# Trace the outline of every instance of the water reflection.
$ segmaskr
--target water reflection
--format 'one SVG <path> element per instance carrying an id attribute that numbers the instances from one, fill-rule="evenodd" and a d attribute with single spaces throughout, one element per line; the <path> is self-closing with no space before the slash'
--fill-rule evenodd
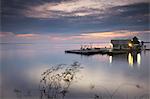
<path id="1" fill-rule="evenodd" d="M 128 62 L 130 66 L 133 66 L 133 57 L 130 52 L 128 55 Z"/>
<path id="2" fill-rule="evenodd" d="M 114 61 L 119 61 L 123 59 L 125 62 L 124 58 L 125 60 L 127 57 L 127 61 L 130 67 L 133 67 L 134 64 L 138 64 L 136 65 L 139 66 L 141 65 L 141 53 L 127 53 L 129 54 L 117 55 L 113 56 L 109 56 L 109 63 L 112 63 Z"/>
<path id="3" fill-rule="evenodd" d="M 140 66 L 141 62 L 141 53 L 129 53 L 128 56 L 128 62 L 130 66 L 133 66 L 134 63 L 137 63 L 137 66 Z"/>
<path id="4" fill-rule="evenodd" d="M 109 62 L 112 63 L 112 56 L 109 56 Z"/>
<path id="5" fill-rule="evenodd" d="M 141 54 L 139 52 L 137 55 L 137 63 L 139 67 L 141 63 Z"/>
<path id="6" fill-rule="evenodd" d="M 79 61 L 84 68 L 83 70 L 76 75 L 80 79 L 73 82 L 69 91 L 70 92 L 65 99 L 89 99 L 92 95 L 90 93 L 96 94 L 104 97 L 106 97 L 102 99 L 111 99 L 106 92 L 101 86 L 103 86 L 108 89 L 108 91 L 112 93 L 121 85 L 125 83 L 136 84 L 140 85 L 144 88 L 139 90 L 134 86 L 122 86 L 118 89 L 112 99 L 127 99 L 122 95 L 128 94 L 129 99 L 134 99 L 134 95 L 135 96 L 143 95 L 144 90 L 148 90 L 149 82 L 148 83 L 149 77 L 149 68 L 148 61 L 150 54 L 150 52 L 145 53 L 138 53 L 132 54 L 134 53 L 116 55 L 112 56 L 103 55 L 83 56 L 72 54 L 65 54 L 64 51 L 68 46 L 60 45 L 61 46 L 59 49 L 59 45 L 55 46 L 46 45 L 18 46 L 3 45 L 3 49 L 1 49 L 3 57 L 2 58 L 3 76 L 2 80 L 3 92 L 3 99 L 17 99 L 15 92 L 22 92 L 22 99 L 39 99 L 39 83 L 41 78 L 41 74 L 52 66 L 56 66 L 58 64 L 70 64 L 74 61 Z M 138 69 L 132 69 L 128 68 L 129 64 L 129 57 L 133 67 L 140 66 L 140 70 Z M 96 87 L 91 90 L 88 88 L 92 83 Z M 120 98 L 115 98 L 120 95 Z M 90 98 L 90 99 L 94 99 L 94 97 Z M 148 97 L 144 99 L 149 99 Z M 74 45 L 71 46 L 74 47 Z"/>

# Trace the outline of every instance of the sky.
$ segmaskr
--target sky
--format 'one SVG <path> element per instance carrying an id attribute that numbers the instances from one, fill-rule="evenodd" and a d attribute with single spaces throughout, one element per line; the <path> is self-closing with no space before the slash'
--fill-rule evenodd
<path id="1" fill-rule="evenodd" d="M 70 41 L 79 42 L 83 41 L 85 42 L 90 41 L 92 42 L 100 40 L 102 41 L 107 39 L 119 37 L 127 37 L 136 35 L 141 37 L 143 39 L 147 40 L 150 33 L 149 28 L 149 18 L 150 14 L 149 9 L 149 4 L 150 4 L 149 0 L 106 0 L 49 0 L 1 0 L 1 27 L 0 34 L 1 42 L 60 42 L 64 41 L 65 42 Z"/>

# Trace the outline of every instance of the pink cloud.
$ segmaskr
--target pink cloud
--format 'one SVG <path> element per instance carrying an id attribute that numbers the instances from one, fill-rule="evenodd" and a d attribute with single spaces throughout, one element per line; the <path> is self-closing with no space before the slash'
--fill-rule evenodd
<path id="1" fill-rule="evenodd" d="M 83 33 L 81 34 L 77 33 L 77 35 L 73 34 L 65 35 L 52 33 L 48 34 L 37 34 L 33 33 L 21 34 L 16 34 L 12 32 L 0 32 L 0 36 L 3 41 L 8 42 L 8 41 L 11 42 L 71 42 L 69 41 L 74 42 L 97 42 L 102 41 L 109 42 L 111 39 L 116 38 L 129 38 L 134 36 L 138 36 L 140 37 L 139 33 L 140 34 L 143 33 L 149 34 L 150 32 L 150 31 L 134 31 L 134 32 L 122 30 L 122 31 L 103 32 L 99 32 Z"/>
<path id="2" fill-rule="evenodd" d="M 81 36 L 86 37 L 93 39 L 97 39 L 98 37 L 98 39 L 105 38 L 111 38 L 122 37 L 126 37 L 134 35 L 138 35 L 137 34 L 136 32 L 131 33 L 128 31 L 123 31 L 117 32 L 119 31 L 116 31 L 112 32 L 101 32 L 91 33 L 87 33 L 81 34 Z"/>
<path id="3" fill-rule="evenodd" d="M 37 35 L 33 34 L 16 34 L 17 37 L 35 37 Z"/>
<path id="4" fill-rule="evenodd" d="M 50 40 L 59 41 L 75 40 L 81 40 L 79 41 L 84 40 L 98 40 L 107 39 L 111 39 L 121 37 L 126 37 L 135 36 L 139 33 L 137 32 L 132 32 L 132 33 L 129 31 L 114 31 L 112 32 L 97 32 L 85 33 L 77 35 L 72 35 L 66 36 L 68 35 L 62 36 L 63 35 L 58 36 L 60 35 L 53 36 L 49 36 L 49 38 Z"/>
<path id="5" fill-rule="evenodd" d="M 15 36 L 15 34 L 11 32 L 0 32 L 0 37 L 8 37 Z"/>

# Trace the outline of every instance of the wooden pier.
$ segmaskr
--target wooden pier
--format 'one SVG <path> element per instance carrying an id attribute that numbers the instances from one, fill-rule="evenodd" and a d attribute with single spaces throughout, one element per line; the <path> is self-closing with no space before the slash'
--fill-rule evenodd
<path id="1" fill-rule="evenodd" d="M 147 46 L 143 44 L 146 43 L 150 43 L 150 42 L 139 41 L 137 37 L 136 36 L 131 39 L 115 39 L 111 40 L 111 41 L 110 45 L 111 44 L 110 48 L 106 48 L 106 47 L 104 48 L 94 47 L 91 45 L 81 45 L 81 48 L 78 50 L 66 50 L 65 53 L 71 53 L 85 55 L 89 55 L 100 54 L 104 55 L 102 54 L 113 55 L 123 54 L 134 53 L 138 53 L 142 51 L 142 50 L 146 51 L 150 51 L 150 49 L 145 47 Z"/>
<path id="2" fill-rule="evenodd" d="M 111 55 L 124 54 L 128 53 L 128 51 L 122 51 L 124 50 L 119 51 L 117 50 L 113 50 L 109 48 L 94 48 L 92 49 L 86 49 L 82 50 L 84 49 L 78 50 L 66 50 L 65 53 L 71 53 L 85 55 L 89 55 L 100 54 L 104 55 L 103 54 Z"/>

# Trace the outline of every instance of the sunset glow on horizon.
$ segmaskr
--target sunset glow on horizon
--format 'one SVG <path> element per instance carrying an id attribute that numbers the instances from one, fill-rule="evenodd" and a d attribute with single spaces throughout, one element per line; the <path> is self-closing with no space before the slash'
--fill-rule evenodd
<path id="1" fill-rule="evenodd" d="M 56 42 L 65 41 L 63 42 L 71 41 L 75 43 L 76 41 L 79 42 L 84 42 L 103 41 L 103 40 L 110 41 L 111 39 L 118 38 L 130 38 L 135 36 L 139 36 L 140 34 L 140 32 L 136 31 L 137 32 L 127 31 L 114 31 L 110 32 L 98 32 L 82 33 L 78 33 L 78 35 L 73 34 L 71 35 L 67 35 L 63 34 L 65 35 L 59 34 L 55 35 L 47 34 L 46 35 L 31 33 L 22 34 L 18 34 L 7 32 L 9 33 L 0 32 L 0 37 L 2 37 L 4 42 L 5 41 L 7 40 L 4 40 L 10 38 L 17 42 L 17 39 L 21 40 L 22 38 L 25 42 L 27 38 L 28 43 L 30 38 L 31 43 L 32 41 L 33 43 L 35 39 L 38 43 L 38 41 L 42 41 L 46 40 L 52 42 L 50 41 Z M 144 33 L 143 31 L 143 35 L 148 35 L 149 33 L 149 31 L 145 31 Z"/>
<path id="2" fill-rule="evenodd" d="M 18 34 L 15 36 L 20 37 L 34 37 L 36 35 L 34 34 Z"/>

